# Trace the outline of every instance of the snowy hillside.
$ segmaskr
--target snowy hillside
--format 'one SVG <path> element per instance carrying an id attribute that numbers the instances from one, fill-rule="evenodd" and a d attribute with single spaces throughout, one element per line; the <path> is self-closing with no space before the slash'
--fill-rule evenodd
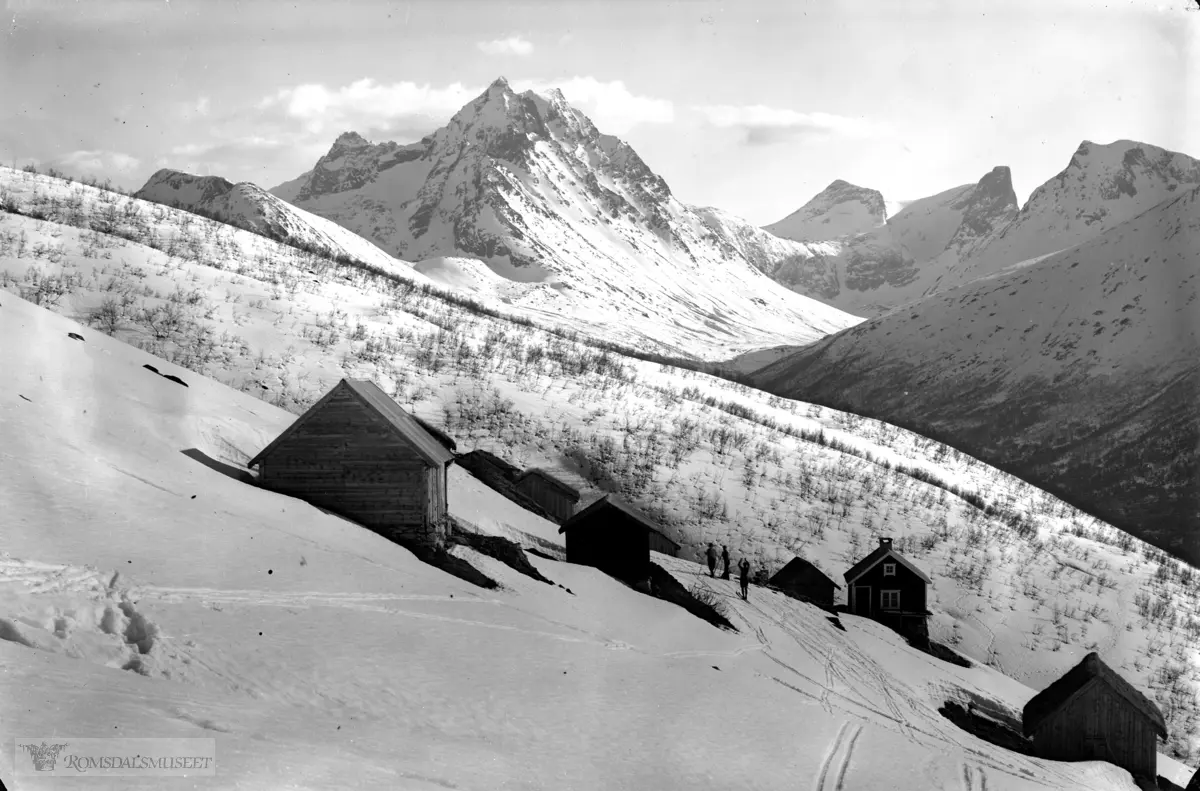
<path id="1" fill-rule="evenodd" d="M 234 184 L 218 177 L 202 177 L 163 168 L 155 173 L 134 196 L 145 201 L 185 209 L 264 236 L 332 257 L 344 256 L 392 271 L 403 271 L 407 264 L 394 258 L 363 238 L 330 221 L 293 206 L 249 182 Z"/>
<path id="2" fill-rule="evenodd" d="M 841 252 L 843 244 L 838 241 L 800 242 L 778 237 L 736 216 L 712 207 L 696 209 L 710 230 L 723 242 L 734 248 L 748 263 L 782 285 L 793 288 L 796 283 L 804 283 L 808 290 L 794 289 L 816 299 L 824 299 L 839 292 L 838 273 L 831 260 Z"/>
<path id="3" fill-rule="evenodd" d="M 230 448 L 255 448 L 290 422 L 289 414 L 11 297 L 0 306 L 0 332 L 28 342 L 0 346 L 0 364 L 10 373 L 0 426 L 0 470 L 6 483 L 6 529 L 0 537 L 0 720 L 5 738 L 35 734 L 63 737 L 199 737 L 216 739 L 217 775 L 188 781 L 196 788 L 329 787 L 432 789 L 497 787 L 611 789 L 762 787 L 955 789 L 1133 791 L 1130 775 L 1106 763 L 1056 764 L 1011 753 L 967 734 L 937 712 L 947 700 L 1011 716 L 1033 692 L 988 667 L 959 668 L 915 651 L 882 626 L 847 615 L 836 625 L 819 609 L 755 588 L 746 604 L 734 597 L 733 583 L 705 579 L 693 563 L 657 557 L 684 584 L 711 589 L 740 630 L 724 633 L 666 603 L 640 595 L 592 569 L 531 557 L 540 571 L 572 592 L 530 580 L 469 549 L 458 553 L 504 583 L 499 591 L 480 590 L 418 562 L 408 551 L 333 515 L 240 481 Z M 33 774 L 13 778 L 12 753 L 3 751 L 0 770 L 19 789 L 58 787 Z M 1162 757 L 1159 771 L 1182 783 L 1190 770 Z M 147 363 L 185 376 L 186 388 L 145 371 Z"/>
<path id="4" fill-rule="evenodd" d="M 887 219 L 887 211 L 882 194 L 875 190 L 859 187 L 842 180 L 836 180 L 799 209 L 781 220 L 764 228 L 776 236 L 801 242 L 829 240 L 870 232 L 883 225 Z"/>
<path id="5" fill-rule="evenodd" d="M 1139 142 L 1119 140 L 1107 145 L 1100 145 L 1087 141 L 1082 142 L 1064 170 L 1034 191 L 1020 212 L 1004 230 L 957 266 L 941 285 L 951 287 L 998 271 L 1008 266 L 1066 249 L 1090 240 L 1166 200 L 1200 184 L 1200 160 Z"/>
<path id="6" fill-rule="evenodd" d="M 775 280 L 797 291 L 858 315 L 878 315 L 939 288 L 945 274 L 1016 216 L 1017 204 L 1008 167 L 996 167 L 977 183 L 960 186 L 926 198 L 909 202 L 896 215 L 872 230 L 817 247 L 834 248 L 825 255 L 763 270 Z"/>
<path id="7" fill-rule="evenodd" d="M 1197 448 L 1200 444 L 1199 368 L 1200 189 L 1192 189 L 1080 246 L 1031 264 L 921 301 L 792 354 L 758 372 L 754 378 L 772 392 L 817 401 L 884 419 L 938 438 L 1039 485 L 1133 533 L 1194 562 L 1200 561 L 1200 503 L 1196 486 Z"/>
<path id="8" fill-rule="evenodd" d="M 516 307 L 621 332 L 620 342 L 716 360 L 761 346 L 808 342 L 857 322 L 856 318 L 780 287 L 747 263 L 736 247 L 710 229 L 702 214 L 680 202 L 628 144 L 599 130 L 556 89 L 543 96 L 530 92 L 516 94 L 502 78 L 455 115 L 447 125 L 419 143 L 403 147 L 393 143 L 371 144 L 355 133 L 342 134 L 310 172 L 272 191 L 280 197 L 341 225 L 405 260 L 476 258 L 514 286 L 504 298 Z"/>
<path id="9" fill-rule="evenodd" d="M 13 491 L 24 494 L 9 511 L 20 529 L 5 533 L 22 599 L 10 607 L 16 635 L 46 652 L 0 643 L 0 656 L 37 657 L 2 676 L 0 701 L 16 701 L 10 718 L 23 734 L 48 726 L 51 707 L 22 705 L 31 695 L 66 705 L 67 694 L 95 695 L 90 717 L 70 721 L 110 729 L 118 706 L 126 733 L 148 720 L 168 722 L 156 736 L 193 728 L 190 722 L 228 728 L 231 776 L 261 788 L 267 771 L 292 766 L 289 778 L 315 787 L 362 772 L 360 786 L 457 782 L 461 787 L 494 787 L 495 775 L 561 788 L 561 778 L 584 776 L 600 787 L 655 787 L 670 771 L 701 787 L 738 785 L 728 775 L 747 762 L 759 787 L 794 787 L 797 777 L 817 779 L 841 722 L 826 723 L 806 691 L 841 711 L 845 702 L 866 719 L 905 731 L 902 776 L 934 788 L 964 777 L 964 763 L 981 762 L 989 788 L 1131 788 L 1101 764 L 1063 767 L 1022 760 L 948 727 L 934 712 L 946 700 L 979 697 L 990 712 L 1010 719 L 1025 700 L 1092 649 L 1161 704 L 1172 739 L 1161 749 L 1193 761 L 1200 745 L 1195 713 L 1199 605 L 1192 569 L 1022 482 L 936 442 L 876 421 L 775 397 L 700 373 L 625 357 L 582 336 L 570 337 L 362 269 L 313 258 L 290 247 L 164 208 L 162 221 L 92 230 L 92 220 L 115 205 L 120 218 L 136 215 L 141 202 L 32 174 L 15 174 L 21 216 L 0 212 L 0 286 L 87 325 L 77 327 L 0 294 L 0 320 L 41 321 L 47 340 L 0 347 L 6 370 L 19 371 L 0 416 L 0 460 Z M 342 376 L 370 377 L 405 406 L 450 432 L 462 448 L 499 452 L 518 465 L 547 467 L 584 492 L 584 500 L 618 490 L 662 524 L 683 547 L 678 566 L 666 560 L 689 586 L 708 540 L 773 571 L 800 552 L 835 578 L 885 535 L 934 578 L 930 593 L 933 637 L 1021 684 L 1011 685 L 985 668 L 961 671 L 925 656 L 913 656 L 887 632 L 848 617 L 828 631 L 825 616 L 754 590 L 749 609 L 726 598 L 740 635 L 727 636 L 585 571 L 537 561 L 545 574 L 578 594 L 567 614 L 536 584 L 479 562 L 513 591 L 486 597 L 487 618 L 462 611 L 478 601 L 381 540 L 358 545 L 342 522 L 250 489 L 245 507 L 239 467 L 291 418 L 205 381 L 206 375 L 292 412 L 300 412 Z M 80 625 L 75 653 L 152 674 L 153 694 L 140 676 L 52 655 L 56 625 L 43 614 L 55 606 L 65 613 L 79 602 L 28 597 L 27 570 L 42 562 L 135 576 L 128 584 L 134 608 L 176 642 L 136 660 L 121 641 Z M 451 511 L 483 529 L 544 548 L 557 533 L 541 520 L 528 520 L 461 475 L 451 476 Z M 346 760 L 329 753 L 330 712 L 354 740 Z M 600 654 L 539 654 L 530 664 L 528 631 L 560 648 Z M 687 766 L 646 757 L 639 738 L 667 748 Z M 181 533 L 179 556 L 159 563 L 151 550 Z M 582 753 L 550 749 L 565 732 L 591 745 Z M 631 693 L 596 681 L 598 656 Z M 842 656 L 878 657 L 881 676 L 857 661 L 843 667 Z M 78 544 L 59 540 L 83 521 L 94 526 Z M 191 522 L 197 507 L 228 511 L 205 523 Z M 541 657 L 565 662 L 548 674 L 558 680 L 544 686 Z M 0 326 L 6 337 L 35 337 L 28 325 Z M 608 748 L 639 759 L 607 769 Z M 608 738 L 609 712 L 622 711 L 620 736 Z M 189 384 L 187 389 L 145 370 L 146 363 Z M 844 787 L 878 788 L 866 764 L 859 784 Z M 154 669 L 164 666 L 184 679 L 183 689 Z M 72 393 L 104 392 L 79 408 Z M 766 697 L 736 679 L 761 679 Z M 124 348 L 104 332 L 162 357 Z M 399 677 L 429 680 L 412 691 Z M 337 633 L 331 649 L 313 636 Z"/>

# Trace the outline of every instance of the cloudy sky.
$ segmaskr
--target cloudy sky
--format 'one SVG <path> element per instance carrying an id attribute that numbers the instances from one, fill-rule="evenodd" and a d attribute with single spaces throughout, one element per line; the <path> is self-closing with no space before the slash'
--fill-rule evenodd
<path id="1" fill-rule="evenodd" d="M 976 180 L 997 164 L 1010 165 L 1020 199 L 1064 167 L 1080 141 L 1138 140 L 1200 156 L 1200 16 L 1191 0 L 1008 0 L 740 1 L 730 2 L 623 0 L 507 3 L 499 0 L 232 2 L 206 0 L 8 0 L 0 49 L 0 162 L 38 162 L 136 187 L 162 166 L 273 186 L 308 170 L 339 132 L 353 129 L 373 140 L 412 141 L 435 129 L 501 74 L 519 88 L 557 86 L 602 129 L 627 139 L 686 203 L 719 206 L 761 224 L 776 221 L 837 178 L 881 190 L 889 201 L 916 198 Z"/>

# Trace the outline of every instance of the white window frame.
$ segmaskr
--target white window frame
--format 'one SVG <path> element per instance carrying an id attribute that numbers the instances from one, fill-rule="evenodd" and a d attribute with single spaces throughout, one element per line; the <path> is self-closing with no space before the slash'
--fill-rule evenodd
<path id="1" fill-rule="evenodd" d="M 896 576 L 896 565 L 898 564 L 894 563 L 883 563 L 883 576 Z"/>
<path id="2" fill-rule="evenodd" d="M 900 609 L 900 590 L 892 590 L 881 590 L 881 610 L 887 611 Z M 889 606 L 889 601 L 894 593 L 894 598 L 895 606 Z"/>

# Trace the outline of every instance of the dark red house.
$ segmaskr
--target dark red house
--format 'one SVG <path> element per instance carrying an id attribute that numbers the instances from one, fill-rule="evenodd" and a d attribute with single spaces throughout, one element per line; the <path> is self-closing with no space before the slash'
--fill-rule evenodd
<path id="1" fill-rule="evenodd" d="M 927 589 L 931 581 L 928 576 L 893 548 L 891 538 L 879 538 L 880 546 L 844 573 L 849 612 L 882 622 L 904 635 L 927 641 Z"/>
<path id="2" fill-rule="evenodd" d="M 447 526 L 447 465 L 454 457 L 446 443 L 454 442 L 444 434 L 431 432 L 371 381 L 343 379 L 247 464 L 257 468 L 260 486 L 299 498 L 342 515 L 390 538 L 436 544 L 444 538 Z"/>
<path id="3" fill-rule="evenodd" d="M 1168 736 L 1164 718 L 1156 705 L 1103 662 L 1095 652 L 1090 652 L 1081 662 L 1028 701 L 1023 710 L 1023 731 L 1033 744 L 1037 757 L 1061 761 L 1103 760 L 1126 769 L 1135 777 L 1153 781 L 1157 775 L 1157 740 Z"/>
<path id="4" fill-rule="evenodd" d="M 613 495 L 605 495 L 572 516 L 563 523 L 558 532 L 565 535 L 567 561 L 595 567 L 625 581 L 641 582 L 649 576 L 650 552 L 655 551 L 674 556 L 680 548 L 678 544 L 666 537 L 649 517 Z"/>
<path id="5" fill-rule="evenodd" d="M 835 596 L 835 591 L 841 588 L 808 560 L 796 557 L 770 578 L 769 585 L 794 598 L 827 607 L 832 607 Z"/>

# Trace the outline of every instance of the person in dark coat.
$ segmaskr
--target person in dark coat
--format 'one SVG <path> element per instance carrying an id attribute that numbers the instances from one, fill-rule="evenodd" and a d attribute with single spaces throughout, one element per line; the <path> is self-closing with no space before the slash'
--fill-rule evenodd
<path id="1" fill-rule="evenodd" d="M 747 559 L 743 558 L 739 564 L 741 595 L 744 600 L 748 600 L 748 588 L 750 580 L 750 574 L 751 564 Z"/>
<path id="2" fill-rule="evenodd" d="M 723 563 L 723 571 L 722 580 L 730 580 L 730 558 L 727 547 L 728 546 L 722 545 L 722 551 L 721 556 Z"/>
<path id="3" fill-rule="evenodd" d="M 710 572 L 710 577 L 715 577 L 715 569 L 717 558 L 717 554 L 714 543 L 710 542 L 707 549 L 707 561 Z"/>

